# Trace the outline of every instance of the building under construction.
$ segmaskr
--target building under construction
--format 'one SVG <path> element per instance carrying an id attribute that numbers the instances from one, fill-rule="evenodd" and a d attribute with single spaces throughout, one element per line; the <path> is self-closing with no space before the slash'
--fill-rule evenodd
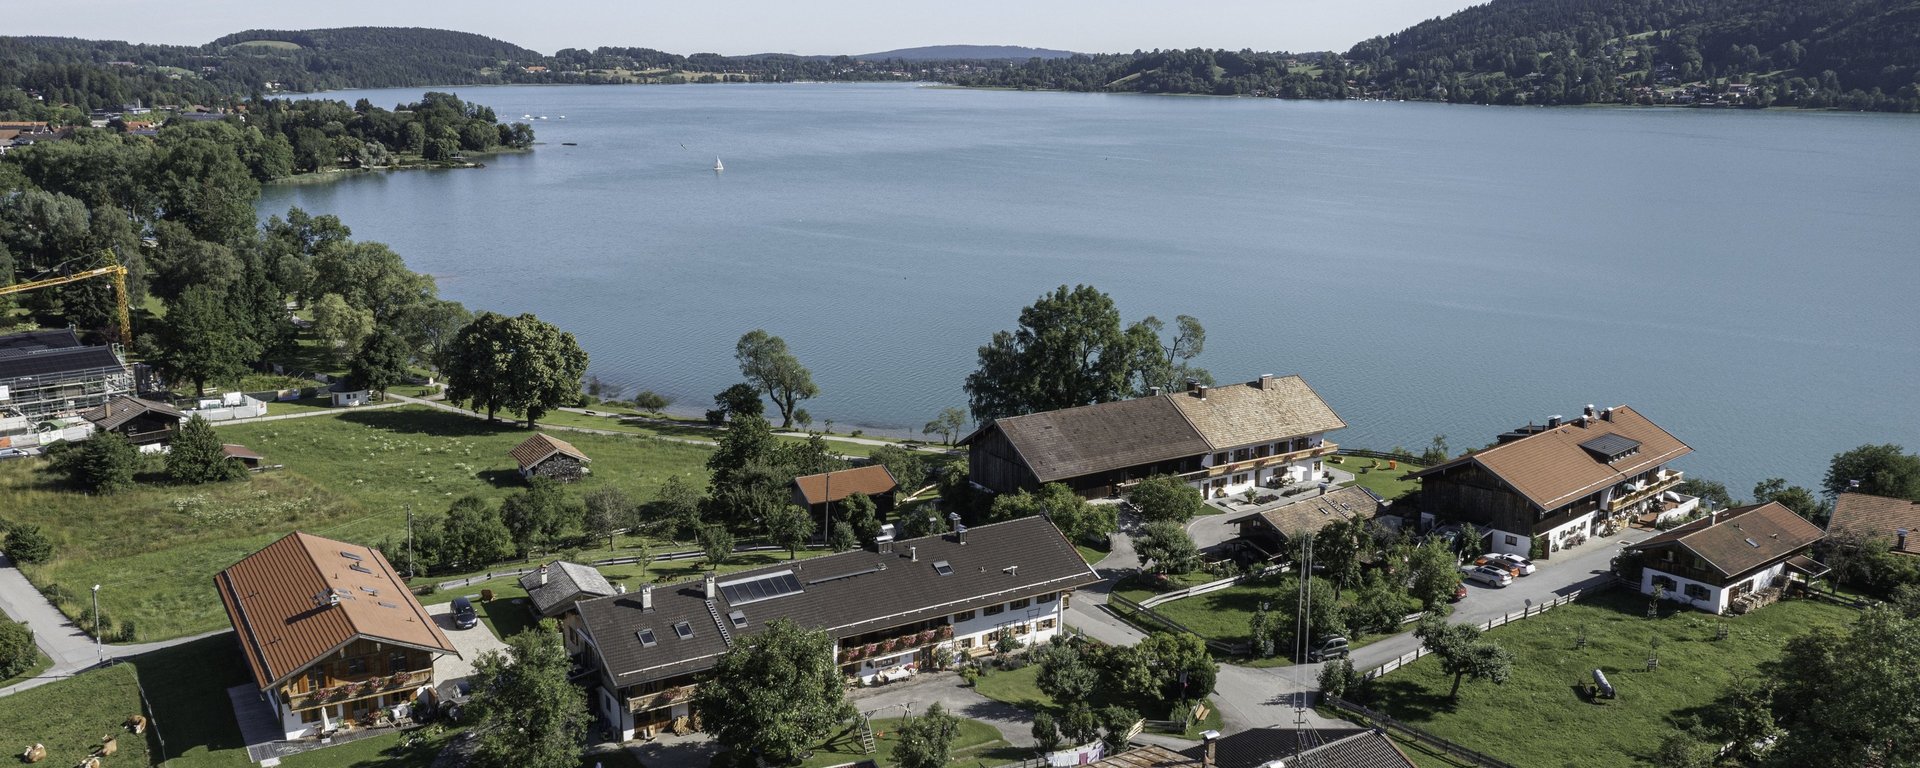
<path id="1" fill-rule="evenodd" d="M 134 373 L 113 347 L 84 345 L 72 329 L 34 331 L 0 336 L 0 432 L 8 422 L 18 425 L 22 420 L 30 429 L 48 420 L 77 416 L 81 411 L 102 405 L 115 396 L 134 394 L 135 382 Z"/>

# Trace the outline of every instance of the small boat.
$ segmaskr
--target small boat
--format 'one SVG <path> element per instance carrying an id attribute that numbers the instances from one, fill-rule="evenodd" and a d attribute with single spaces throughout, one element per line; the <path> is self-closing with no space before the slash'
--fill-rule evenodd
<path id="1" fill-rule="evenodd" d="M 540 120 L 545 120 L 549 119 L 547 116 L 543 115 L 536 118 Z"/>
<path id="2" fill-rule="evenodd" d="M 725 168 L 719 157 L 716 157 L 716 160 L 713 166 L 712 170 L 716 172 L 721 172 L 725 170 Z"/>
<path id="3" fill-rule="evenodd" d="M 577 143 L 573 142 L 562 142 L 562 146 L 577 146 Z"/>

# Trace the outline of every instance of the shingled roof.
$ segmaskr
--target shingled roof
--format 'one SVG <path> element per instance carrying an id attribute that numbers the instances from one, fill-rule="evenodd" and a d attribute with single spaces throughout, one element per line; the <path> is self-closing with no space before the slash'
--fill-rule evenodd
<path id="1" fill-rule="evenodd" d="M 1221 738 L 1215 743 L 1217 768 L 1257 768 L 1271 764 L 1281 768 L 1415 768 L 1414 764 L 1380 731 L 1351 728 L 1333 728 L 1302 731 L 1290 728 L 1267 727 L 1252 729 Z M 1180 754 L 1184 758 L 1197 761 L 1204 755 L 1205 744 L 1183 749 Z"/>
<path id="2" fill-rule="evenodd" d="M 1827 529 L 1831 532 L 1846 530 L 1891 540 L 1893 551 L 1905 554 L 1920 555 L 1920 502 L 1859 493 L 1850 492 L 1839 494 Z M 1903 530 L 1907 532 L 1904 546 L 1900 545 L 1898 533 Z"/>
<path id="3" fill-rule="evenodd" d="M 868 466 L 798 477 L 793 482 L 807 505 L 841 501 L 855 493 L 872 496 L 897 490 L 897 482 L 891 473 L 884 465 L 874 464 Z"/>
<path id="4" fill-rule="evenodd" d="M 1733 508 L 1688 523 L 1640 542 L 1634 549 L 1645 550 L 1677 546 L 1698 556 L 1724 577 L 1731 579 L 1794 553 L 1816 542 L 1825 535 L 1821 529 L 1778 502 Z"/>
<path id="5" fill-rule="evenodd" d="M 602 667 L 619 687 L 705 670 L 739 638 L 762 630 L 773 619 L 786 618 L 807 629 L 823 629 L 836 639 L 939 617 L 1042 592 L 1069 590 L 1098 582 L 1100 578 L 1052 524 L 1040 516 L 969 528 L 963 544 L 950 534 L 897 541 L 889 554 L 858 550 L 719 576 L 711 613 L 700 580 L 654 588 L 651 611 L 643 609 L 639 591 L 577 603 L 577 608 Z M 786 591 L 773 595 L 727 588 L 783 580 Z M 744 613 L 745 627 L 734 628 L 728 616 L 733 610 Z M 678 638 L 673 626 L 683 622 L 691 628 L 690 638 Z M 951 572 L 945 576 L 935 570 L 935 562 L 947 562 Z M 655 642 L 649 646 L 637 635 L 650 629 Z M 715 616 L 730 623 L 723 631 Z M 909 558 L 917 550 L 918 563 Z"/>
<path id="6" fill-rule="evenodd" d="M 1300 376 L 1291 375 L 1282 377 L 1264 376 L 1260 379 L 1242 384 L 1206 388 L 1204 398 L 1196 390 L 1166 395 L 1214 450 L 1304 436 L 1343 428 L 1347 426 Z"/>
<path id="7" fill-rule="evenodd" d="M 555 561 L 521 577 L 518 584 L 527 591 L 535 612 L 542 616 L 549 616 L 579 600 L 613 595 L 617 592 L 603 574 L 593 567 L 565 561 Z M 542 583 L 543 572 L 546 579 Z"/>
<path id="8" fill-rule="evenodd" d="M 124 364 L 110 348 L 99 346 L 77 346 L 29 349 L 0 350 L 0 380 L 28 377 L 37 377 L 61 373 L 125 368 Z"/>
<path id="9" fill-rule="evenodd" d="M 544 433 L 535 433 L 509 452 L 522 470 L 538 465 L 556 454 L 566 455 L 584 463 L 590 463 L 591 459 L 569 443 Z"/>
<path id="10" fill-rule="evenodd" d="M 1631 408 L 1623 405 L 1608 410 L 1608 416 L 1577 419 L 1412 473 L 1422 479 L 1445 473 L 1468 463 L 1477 464 L 1543 510 L 1551 510 L 1691 453 L 1691 448 Z M 1626 450 L 1627 454 L 1608 461 L 1602 450 Z M 1636 444 L 1630 448 L 1614 448 L 1623 441 Z"/>
<path id="11" fill-rule="evenodd" d="M 255 681 L 262 689 L 271 688 L 356 639 L 361 638 L 438 653 L 459 654 L 381 554 L 371 548 L 296 532 L 280 539 L 217 574 L 214 580 Z"/>
<path id="12" fill-rule="evenodd" d="M 990 428 L 1002 431 L 1041 484 L 1116 469 L 1145 465 L 1205 454 L 1231 447 L 1287 439 L 1343 428 L 1345 424 L 1299 376 L 1265 377 L 1252 382 L 1207 388 L 1203 398 L 1198 391 L 1185 391 L 996 419 L 961 442 L 968 445 Z"/>
<path id="13" fill-rule="evenodd" d="M 104 430 L 113 430 L 137 417 L 147 413 L 153 413 L 176 419 L 183 419 L 187 416 L 181 411 L 169 405 L 131 396 L 118 396 L 97 407 L 82 412 L 81 416 Z"/>
<path id="14" fill-rule="evenodd" d="M 1277 532 L 1289 538 L 1317 532 L 1337 520 L 1346 519 L 1372 520 L 1386 507 L 1385 502 L 1373 491 L 1362 486 L 1355 485 L 1328 491 L 1325 495 L 1312 496 L 1235 520 L 1239 522 L 1257 519 L 1262 520 Z"/>

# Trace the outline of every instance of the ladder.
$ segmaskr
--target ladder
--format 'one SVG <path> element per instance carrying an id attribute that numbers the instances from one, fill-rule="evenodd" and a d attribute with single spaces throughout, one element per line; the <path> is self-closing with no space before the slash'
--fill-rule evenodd
<path id="1" fill-rule="evenodd" d="M 859 731 L 859 739 L 864 754 L 875 754 L 877 750 L 875 735 L 869 717 L 862 715 Z"/>
<path id="2" fill-rule="evenodd" d="M 726 622 L 719 614 L 713 600 L 706 600 L 705 604 L 710 616 L 716 625 L 726 647 L 731 648 L 733 644 Z"/>

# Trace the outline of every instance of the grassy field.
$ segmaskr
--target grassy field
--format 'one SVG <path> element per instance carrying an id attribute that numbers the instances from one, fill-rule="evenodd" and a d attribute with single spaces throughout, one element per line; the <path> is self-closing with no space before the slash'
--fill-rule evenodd
<path id="1" fill-rule="evenodd" d="M 254 475 L 249 481 L 197 487 L 172 487 L 153 472 L 137 490 L 109 497 L 92 497 L 61 488 L 39 460 L 0 462 L 0 510 L 37 521 L 55 542 L 56 558 L 24 570 L 69 616 L 84 613 L 88 585 L 100 583 L 103 614 L 116 623 L 132 619 L 139 640 L 156 640 L 223 628 L 227 622 L 211 584 L 215 572 L 294 529 L 363 543 L 404 540 L 407 508 L 419 513 L 440 513 L 454 498 L 471 493 L 497 500 L 521 488 L 507 450 L 527 436 L 528 432 L 417 406 L 220 427 L 221 439 L 245 444 L 287 469 Z M 677 474 L 704 486 L 707 448 L 682 443 L 573 433 L 566 438 L 595 459 L 595 473 L 569 490 L 575 495 L 609 484 L 638 499 L 649 499 L 666 477 Z"/>
<path id="2" fill-rule="evenodd" d="M 1451 678 L 1441 673 L 1437 659 L 1427 658 L 1375 681 L 1366 697 L 1378 709 L 1451 741 L 1519 765 L 1594 768 L 1644 764 L 1688 711 L 1708 704 L 1737 676 L 1751 674 L 1761 662 L 1776 658 L 1784 641 L 1815 627 L 1842 625 L 1856 615 L 1852 609 L 1808 600 L 1786 601 L 1745 616 L 1722 619 L 1688 610 L 1651 620 L 1645 618 L 1646 597 L 1616 590 L 1487 633 L 1516 656 L 1513 674 L 1505 685 L 1464 682 L 1458 703 L 1446 701 Z M 1616 700 L 1586 701 L 1577 691 L 1595 668 L 1603 669 L 1620 695 Z M 1653 638 L 1658 638 L 1658 670 L 1645 670 Z M 1716 628 L 1724 621 L 1731 632 L 1725 640 L 1716 640 Z M 1589 641 L 1577 649 L 1576 638 L 1583 630 Z"/>
<path id="3" fill-rule="evenodd" d="M 1423 467 L 1402 460 L 1395 469 L 1387 469 L 1388 461 L 1352 456 L 1336 456 L 1340 461 L 1333 466 L 1355 474 L 1354 484 L 1368 488 L 1386 500 L 1396 500 L 1420 488 L 1418 480 L 1401 479 L 1407 473 Z"/>
<path id="4" fill-rule="evenodd" d="M 892 752 L 897 740 L 897 732 L 903 722 L 901 718 L 873 719 L 872 725 L 876 735 L 876 755 L 866 755 L 858 742 L 858 730 L 853 726 L 848 726 L 833 735 L 814 748 L 813 755 L 802 763 L 802 768 L 820 768 L 871 759 L 883 768 L 894 766 Z M 961 718 L 957 735 L 951 747 L 949 766 L 955 768 L 982 764 L 997 765 L 1028 757 L 1031 750 L 1019 750 L 1011 747 L 993 726 L 976 720 Z"/>
<path id="5" fill-rule="evenodd" d="M 1038 665 L 1030 664 L 1014 670 L 990 670 L 976 679 L 975 688 L 982 696 L 1030 711 L 1050 711 L 1059 719 L 1065 709 L 1037 687 Z M 1197 739 L 1202 731 L 1220 728 L 1222 723 L 1220 715 L 1207 699 L 1208 716 L 1193 724 L 1184 735 L 1185 739 Z M 1141 712 L 1143 716 L 1152 719 L 1165 719 L 1166 712 Z M 1088 703 L 1094 707 L 1105 706 L 1108 702 L 1097 700 Z"/>
<path id="6" fill-rule="evenodd" d="M 1290 590 L 1294 582 L 1283 576 L 1274 576 L 1256 581 L 1240 583 L 1218 591 L 1171 601 L 1152 607 L 1153 611 L 1188 628 L 1205 639 L 1244 644 L 1248 639 L 1251 618 L 1261 602 L 1268 602 L 1270 610 L 1284 620 L 1290 616 L 1295 595 Z M 1264 659 L 1222 658 L 1247 666 L 1262 667 L 1285 666 L 1292 663 L 1288 658 L 1278 656 Z M 1212 574 L 1176 574 L 1171 588 L 1176 589 L 1216 580 Z M 1160 631 L 1162 626 L 1143 617 L 1136 617 L 1116 605 L 1116 614 L 1146 631 Z M 1136 602 L 1155 596 L 1157 592 L 1133 586 L 1115 592 Z M 1349 633 L 1352 648 L 1357 648 L 1391 635 Z M 1316 590 L 1331 589 L 1323 579 L 1315 578 Z M 1418 610 L 1418 604 L 1408 598 L 1408 613 Z M 1344 597 L 1350 599 L 1354 592 L 1349 589 Z"/>

